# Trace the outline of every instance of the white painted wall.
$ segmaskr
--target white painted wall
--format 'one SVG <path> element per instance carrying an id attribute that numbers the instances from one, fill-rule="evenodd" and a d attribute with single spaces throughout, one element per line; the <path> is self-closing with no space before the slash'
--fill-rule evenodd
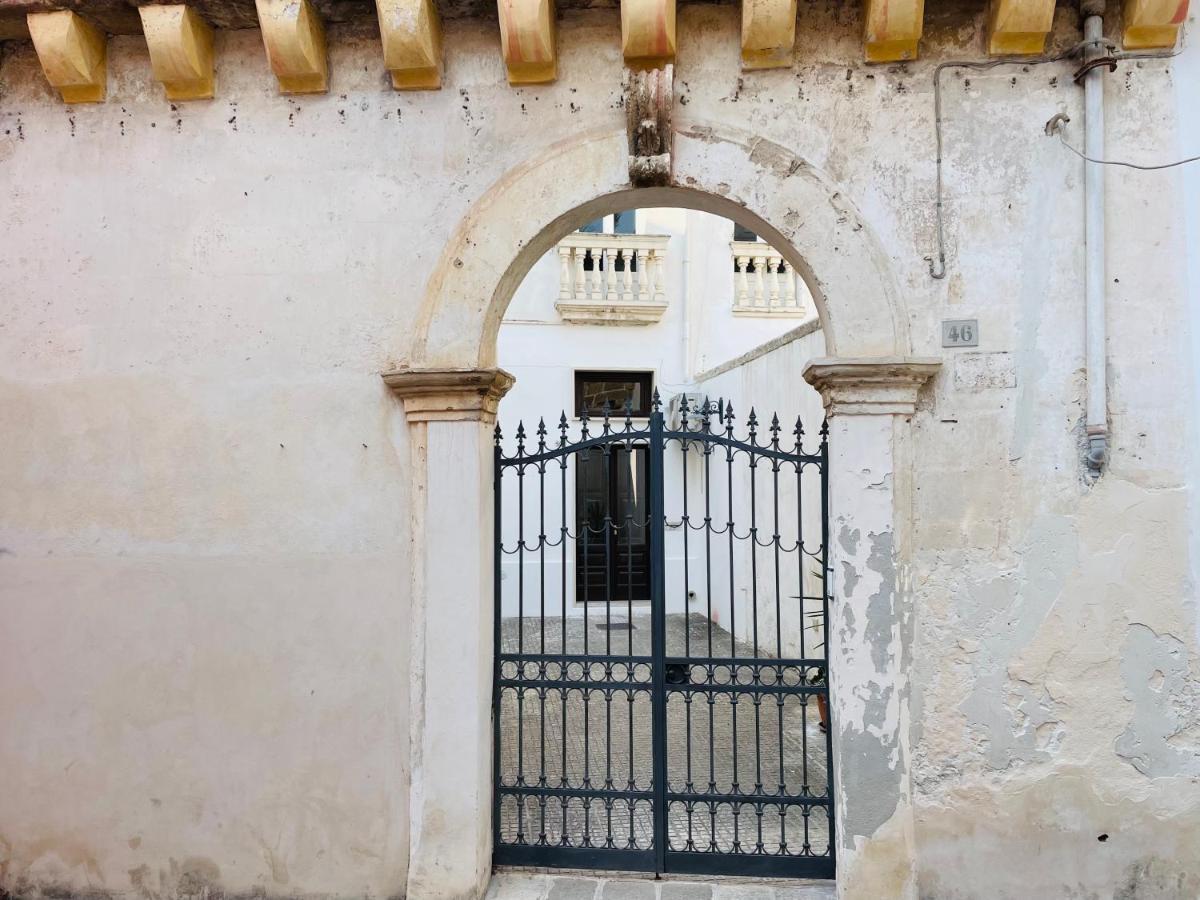
<path id="1" fill-rule="evenodd" d="M 171 897 L 200 882 L 234 894 L 396 896 L 408 862 L 408 440 L 402 414 L 377 377 L 412 358 L 414 321 L 436 261 L 475 202 L 507 173 L 579 134 L 623 128 L 619 18 L 614 10 L 565 11 L 559 24 L 560 81 L 516 90 L 506 85 L 494 22 L 446 21 L 447 84 L 440 92 L 393 93 L 375 36 L 331 27 L 332 93 L 295 99 L 277 96 L 257 31 L 217 33 L 217 101 L 168 106 L 138 38 L 109 41 L 109 102 L 66 110 L 46 86 L 29 45 L 7 46 L 0 65 L 0 547 L 0 830 L 5 890 Z M 902 581 L 914 611 L 908 673 L 918 879 L 924 897 L 1196 896 L 1199 654 L 1195 580 L 1195 332 L 1195 172 L 1108 173 L 1112 468 L 1096 487 L 1079 477 L 1082 344 L 1081 163 L 1041 131 L 1054 112 L 1068 111 L 1076 147 L 1081 100 L 1069 63 L 946 75 L 945 142 L 948 278 L 931 281 L 934 171 L 932 69 L 942 59 L 979 58 L 985 10 L 932 11 L 919 62 L 864 67 L 859 7 L 806 7 L 792 69 L 740 74 L 737 7 L 680 4 L 677 127 L 737 131 L 791 148 L 832 181 L 863 216 L 876 252 L 860 263 L 887 271 L 914 354 L 942 357 L 945 371 L 920 402 L 905 468 L 913 484 L 914 548 Z M 1196 41 L 1179 59 L 1124 64 L 1108 83 L 1109 154 L 1152 161 L 1196 152 Z M 981 347 L 943 352 L 938 337 L 942 318 L 979 318 Z M 1052 46 L 1078 41 L 1075 10 L 1060 6 Z M 560 404 L 549 386 L 537 406 Z"/>
<path id="2" fill-rule="evenodd" d="M 791 466 L 784 466 L 779 475 L 779 521 L 780 547 L 793 547 L 802 536 L 804 553 L 780 554 L 778 591 L 775 586 L 777 566 L 773 548 L 761 546 L 771 538 L 775 524 L 774 477 L 765 464 L 757 468 L 753 492 L 746 464 L 740 459 L 735 463 L 733 518 L 744 532 L 752 521 L 761 531 L 758 550 L 752 550 L 749 541 L 737 541 L 731 554 L 727 545 L 711 557 L 712 582 L 735 585 L 732 600 L 719 608 L 717 617 L 728 627 L 731 616 L 737 638 L 754 643 L 754 627 L 757 623 L 760 645 L 776 653 L 776 636 L 785 653 L 798 658 L 824 657 L 820 596 L 822 592 L 821 571 L 826 559 L 823 546 L 821 481 L 818 467 L 804 465 L 798 481 Z M 780 446 L 788 451 L 795 447 L 798 420 L 805 432 L 800 443 L 805 453 L 820 454 L 820 430 L 824 415 L 819 394 L 798 376 L 808 361 L 824 355 L 824 335 L 817 329 L 698 382 L 698 391 L 732 402 L 740 418 L 734 433 L 745 436 L 744 416 L 753 408 L 760 417 L 759 443 L 769 440 L 766 430 L 774 413 L 780 415 Z M 728 509 L 728 489 L 718 491 L 723 508 Z M 776 620 L 774 596 L 778 592 L 780 616 Z M 761 596 L 751 594 L 750 586 L 756 582 Z M 753 516 L 750 502 L 752 493 L 757 503 Z"/>

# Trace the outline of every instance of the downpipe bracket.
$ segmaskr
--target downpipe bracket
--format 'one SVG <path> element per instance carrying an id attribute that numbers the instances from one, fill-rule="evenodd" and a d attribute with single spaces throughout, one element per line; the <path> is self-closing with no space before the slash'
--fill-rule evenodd
<path id="1" fill-rule="evenodd" d="M 1093 433 L 1093 429 L 1089 429 L 1088 440 L 1088 446 L 1085 458 L 1088 471 L 1093 480 L 1098 479 L 1104 472 L 1108 459 L 1108 436 L 1106 431 Z"/>

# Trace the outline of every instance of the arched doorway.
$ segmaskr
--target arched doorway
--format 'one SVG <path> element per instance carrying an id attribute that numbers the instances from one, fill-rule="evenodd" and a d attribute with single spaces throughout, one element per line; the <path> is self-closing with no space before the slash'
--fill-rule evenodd
<path id="1" fill-rule="evenodd" d="M 835 863 L 826 715 L 824 473 L 820 397 L 798 376 L 807 360 L 824 355 L 823 335 L 808 291 L 778 250 L 733 220 L 690 209 L 643 207 L 600 219 L 564 236 L 525 276 L 499 331 L 498 364 L 517 378 L 499 406 L 495 466 L 495 600 L 496 604 L 494 860 L 497 864 L 747 876 L 832 877 Z"/>
<path id="2" fill-rule="evenodd" d="M 863 217 L 827 176 L 780 146 L 731 131 L 694 126 L 676 134 L 673 187 L 629 190 L 623 132 L 589 135 L 563 144 L 507 175 L 465 215 L 429 281 L 412 358 L 384 379 L 404 403 L 413 449 L 412 694 L 412 784 L 409 895 L 430 898 L 478 896 L 490 873 L 492 788 L 493 546 L 492 420 L 512 377 L 495 368 L 496 336 L 504 311 L 528 268 L 565 233 L 599 216 L 640 205 L 691 207 L 734 217 L 777 246 L 804 277 L 819 311 L 830 358 L 811 362 L 802 376 L 820 390 L 830 421 L 829 453 L 831 610 L 829 647 L 839 893 L 850 896 L 907 896 L 912 890 L 911 814 L 908 781 L 908 702 L 905 677 L 912 622 L 903 578 L 908 550 L 907 420 L 914 412 L 918 389 L 936 372 L 938 360 L 908 357 L 907 320 L 887 260 Z"/>

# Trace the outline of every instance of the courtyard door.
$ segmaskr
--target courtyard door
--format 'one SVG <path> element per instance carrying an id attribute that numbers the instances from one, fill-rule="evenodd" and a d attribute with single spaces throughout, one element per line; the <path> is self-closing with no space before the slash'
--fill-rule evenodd
<path id="1" fill-rule="evenodd" d="M 656 393 L 647 418 L 560 419 L 552 434 L 542 422 L 532 435 L 519 426 L 510 456 L 497 428 L 495 458 L 494 862 L 498 864 L 713 874 L 833 877 L 834 860 L 826 667 L 827 448 L 823 428 L 815 452 L 805 451 L 803 428 L 759 420 L 753 411 L 738 428 L 729 404 L 679 402 L 666 416 Z"/>

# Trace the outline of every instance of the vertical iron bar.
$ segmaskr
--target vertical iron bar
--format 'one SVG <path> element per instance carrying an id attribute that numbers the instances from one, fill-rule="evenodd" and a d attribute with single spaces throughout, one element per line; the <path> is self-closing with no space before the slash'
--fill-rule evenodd
<path id="1" fill-rule="evenodd" d="M 559 670 L 562 731 L 560 737 L 561 752 L 560 787 L 567 787 L 567 711 L 569 696 L 567 669 L 567 635 L 568 629 L 567 606 L 567 539 L 569 531 L 567 505 L 567 474 L 569 454 L 564 452 L 560 458 L 561 544 L 561 571 L 560 576 L 561 588 L 560 605 L 561 609 L 560 638 L 561 659 Z M 567 425 L 564 411 L 560 419 L 560 447 L 565 449 L 567 442 Z M 564 826 L 559 843 L 566 841 L 565 814 L 564 809 Z M 578 526 L 576 532 L 576 542 L 578 542 Z"/>
<path id="2" fill-rule="evenodd" d="M 807 660 L 806 621 L 806 608 L 804 576 L 805 552 L 803 518 L 804 499 L 803 427 L 798 419 L 795 429 L 796 479 L 797 568 L 800 623 L 800 657 Z M 808 716 L 809 696 L 807 692 L 800 692 L 799 697 L 801 720 L 801 793 L 806 797 L 811 795 L 808 765 Z M 808 846 L 808 807 L 803 807 L 802 814 L 805 831 L 804 848 Z M 802 667 L 801 675 L 802 686 L 806 686 L 811 676 L 808 667 Z"/>
<path id="3" fill-rule="evenodd" d="M 656 393 L 650 417 L 650 441 L 648 467 L 648 509 L 650 521 L 650 543 L 652 668 L 654 688 L 653 697 L 653 780 L 655 803 L 655 868 L 658 873 L 665 871 L 668 811 L 666 805 L 666 705 L 665 682 L 666 623 L 665 614 L 665 556 L 664 483 L 663 466 L 664 456 L 663 417 Z"/>
<path id="4" fill-rule="evenodd" d="M 493 561 L 494 626 L 493 631 L 494 648 L 492 697 L 493 737 L 493 827 L 494 841 L 497 845 L 502 841 L 501 820 L 501 802 L 498 788 L 502 777 L 501 760 L 501 741 L 500 682 L 502 670 L 501 657 L 501 623 L 502 607 L 501 588 L 502 542 L 502 449 L 500 443 L 500 431 L 497 425 L 493 459 L 493 506 L 494 510 Z"/>
<path id="5" fill-rule="evenodd" d="M 829 632 L 828 616 L 830 601 L 830 570 L 828 565 L 829 531 L 829 467 L 828 424 L 827 420 L 821 427 L 820 471 L 821 481 L 821 545 L 823 633 L 825 668 L 826 707 L 829 711 L 829 722 L 826 732 L 826 757 L 827 779 L 826 784 L 828 833 L 829 837 L 828 851 L 831 861 L 835 859 L 834 824 L 834 780 L 832 764 L 832 735 L 834 730 L 832 698 L 830 692 L 830 666 L 828 636 Z"/>
<path id="6" fill-rule="evenodd" d="M 543 682 L 546 677 L 546 571 L 545 550 L 546 546 L 545 495 L 546 462 L 542 459 L 537 466 L 539 489 L 539 561 L 540 645 L 538 665 L 538 679 Z M 543 684 L 538 691 L 539 707 L 539 731 L 540 765 L 537 782 L 539 786 L 546 786 L 546 688 Z M 540 819 L 539 843 L 545 840 L 545 795 L 539 795 Z M 539 455 L 545 451 L 545 433 L 544 422 L 539 422 Z"/>
<path id="7" fill-rule="evenodd" d="M 605 513 L 603 524 L 604 532 L 605 578 L 604 608 L 605 612 L 605 657 L 611 656 L 611 609 L 614 596 L 615 569 L 612 550 L 617 528 L 614 516 L 619 482 L 619 460 L 618 453 L 612 444 L 604 444 Z"/>
<path id="8" fill-rule="evenodd" d="M 734 450 L 730 442 L 726 447 L 727 479 L 727 520 L 729 576 L 730 615 L 729 622 L 730 637 L 729 655 L 731 659 L 730 677 L 731 683 L 735 682 L 737 673 L 736 656 L 736 591 L 735 568 L 735 538 L 733 473 Z M 731 725 L 731 744 L 732 768 L 731 793 L 737 794 L 740 790 L 738 768 L 738 692 L 730 691 L 729 698 Z M 725 410 L 726 427 L 725 436 L 731 441 L 733 437 L 731 405 L 726 405 Z M 740 809 L 735 802 L 732 806 L 734 818 L 734 848 L 736 853 L 739 844 L 738 835 L 738 820 Z"/>
<path id="9" fill-rule="evenodd" d="M 688 483 L 689 443 L 687 435 L 687 403 L 686 396 L 683 405 L 683 421 L 681 429 L 685 434 L 681 441 L 682 499 L 684 606 L 683 616 L 684 628 L 684 657 L 690 659 L 691 654 L 690 639 L 690 578 L 689 533 L 691 529 L 688 500 L 689 487 Z M 690 794 L 695 791 L 693 772 L 692 710 L 693 692 L 689 690 L 683 694 L 685 706 L 685 755 L 686 759 L 685 782 L 685 791 Z M 694 850 L 694 804 L 689 801 L 685 806 L 687 817 L 687 839 L 685 845 L 686 850 Z"/>
<path id="10" fill-rule="evenodd" d="M 519 460 L 517 465 L 518 483 L 518 623 L 518 659 L 517 663 L 518 679 L 525 679 L 525 663 L 522 657 L 524 646 L 523 640 L 525 627 L 523 602 L 524 594 L 524 482 L 526 466 L 524 462 Z M 517 771 L 515 781 L 517 785 L 524 786 L 524 687 L 519 685 L 515 688 L 517 704 Z M 525 843 L 524 831 L 525 795 L 519 795 L 520 799 L 517 804 L 517 820 L 516 843 Z M 518 438 L 518 457 L 523 456 L 523 425 L 519 425 L 517 434 Z"/>

